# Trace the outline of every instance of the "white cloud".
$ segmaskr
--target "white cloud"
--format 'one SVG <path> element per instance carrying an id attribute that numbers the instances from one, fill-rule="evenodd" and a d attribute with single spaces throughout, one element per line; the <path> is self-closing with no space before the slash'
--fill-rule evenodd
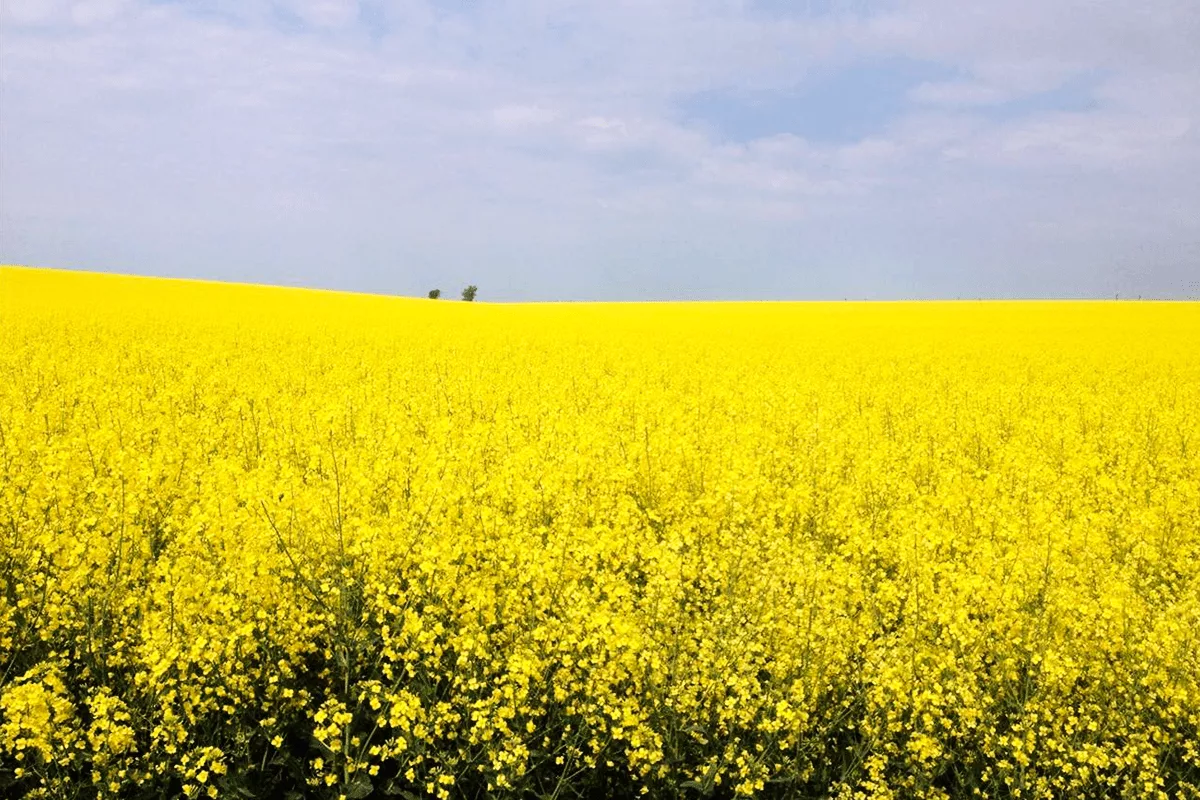
<path id="1" fill-rule="evenodd" d="M 287 6 L 308 24 L 323 28 L 341 28 L 349 25 L 357 20 L 359 13 L 359 3 L 355 0 L 301 0 L 297 2 L 292 2 Z"/>
<path id="2" fill-rule="evenodd" d="M 1147 162 L 1162 161 L 1176 147 L 1187 143 L 1187 136 L 1192 130 L 1192 122 L 1186 117 L 1162 117 L 1151 127 L 1138 118 L 1118 116 L 1101 118 L 1088 114 L 1060 114 L 1012 127 L 991 139 L 997 146 L 994 152 L 1002 159 L 1015 161 L 1026 166 L 1037 165 L 1048 168 L 1067 166 L 1124 171 L 1141 167 Z"/>
<path id="3" fill-rule="evenodd" d="M 85 27 L 112 21 L 128 11 L 133 4 L 131 0 L 83 0 L 72 4 L 70 14 L 72 22 L 79 26 Z"/>
<path id="4" fill-rule="evenodd" d="M 554 110 L 535 105 L 524 105 L 516 104 L 503 106 L 493 109 L 492 116 L 498 128 L 507 132 L 522 132 L 531 129 L 541 128 L 558 119 L 558 115 Z"/>
<path id="5" fill-rule="evenodd" d="M 941 106 L 983 106 L 994 105 L 1011 100 L 1016 95 L 1014 91 L 977 81 L 923 82 L 909 93 L 910 98 L 919 103 Z"/>
<path id="6" fill-rule="evenodd" d="M 0 25 L 44 25 L 63 20 L 69 13 L 72 5 L 71 0 L 6 0 L 0 7 Z"/>

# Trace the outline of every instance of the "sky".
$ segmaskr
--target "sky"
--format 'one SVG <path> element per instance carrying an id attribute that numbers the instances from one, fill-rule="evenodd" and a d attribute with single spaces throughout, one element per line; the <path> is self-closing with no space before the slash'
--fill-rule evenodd
<path id="1" fill-rule="evenodd" d="M 1192 0 L 491 0 L 1 0 L 0 5 L 0 262 L 413 295 L 477 284 L 480 300 L 601 300 L 1200 297 L 1200 3 Z"/>

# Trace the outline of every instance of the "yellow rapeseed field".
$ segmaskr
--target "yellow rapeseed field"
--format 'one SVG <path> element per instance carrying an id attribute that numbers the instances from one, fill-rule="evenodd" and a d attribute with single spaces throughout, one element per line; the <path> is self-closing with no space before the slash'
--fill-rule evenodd
<path id="1" fill-rule="evenodd" d="M 1200 798 L 1200 305 L 1180 303 L 476 304 L 6 268 L 0 279 L 0 795 L 40 797 L 521 797 L 632 796 Z"/>

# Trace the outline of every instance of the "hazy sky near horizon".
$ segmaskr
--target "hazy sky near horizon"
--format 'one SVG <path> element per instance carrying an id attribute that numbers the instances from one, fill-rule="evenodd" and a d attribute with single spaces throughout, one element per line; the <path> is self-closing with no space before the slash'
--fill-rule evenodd
<path id="1" fill-rule="evenodd" d="M 1200 296 L 1200 4 L 1194 0 L 636 0 L 300 0 L 5 0 L 0 5 L 0 262 L 422 295 L 435 286 L 451 297 L 467 282 L 480 286 L 480 300 Z"/>

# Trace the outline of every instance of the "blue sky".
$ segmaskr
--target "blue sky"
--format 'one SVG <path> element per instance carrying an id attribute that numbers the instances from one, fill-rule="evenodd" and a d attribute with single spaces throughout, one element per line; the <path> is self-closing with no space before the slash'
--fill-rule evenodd
<path id="1" fill-rule="evenodd" d="M 422 295 L 435 285 L 451 296 L 470 282 L 489 300 L 1200 296 L 1200 5 L 1191 0 L 906 0 L 656 0 L 392 1 L 384 0 L 6 0 L 0 7 L 0 262 Z"/>

